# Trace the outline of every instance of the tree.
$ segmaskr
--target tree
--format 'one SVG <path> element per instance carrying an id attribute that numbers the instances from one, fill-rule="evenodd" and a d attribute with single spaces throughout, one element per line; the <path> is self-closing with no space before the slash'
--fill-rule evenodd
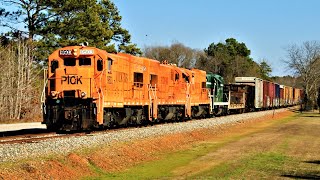
<path id="1" fill-rule="evenodd" d="M 110 52 L 117 52 L 117 51 L 129 53 L 136 55 L 141 53 L 140 49 L 130 42 L 131 37 L 128 31 L 121 27 L 121 17 L 117 8 L 110 0 L 102 0 L 97 2 L 96 0 L 63 0 L 51 6 L 53 7 L 50 11 L 51 14 L 55 14 L 55 18 L 48 19 L 41 30 L 41 35 L 43 38 L 42 45 L 47 49 L 46 45 L 48 42 L 53 46 L 60 47 L 70 45 L 77 45 L 83 42 L 87 42 L 91 45 Z"/>
<path id="2" fill-rule="evenodd" d="M 27 0 L 29 1 L 21 0 L 3 0 L 2 4 L 7 6 L 7 11 L 4 7 L 0 11 L 0 16 L 2 19 L 0 23 L 1 26 L 9 28 L 11 30 L 7 33 L 13 36 L 18 38 L 23 35 L 28 37 L 28 39 L 32 41 L 34 39 L 35 35 L 39 34 L 39 30 L 45 21 L 47 21 L 53 15 L 46 13 L 50 10 L 50 6 L 47 5 L 44 0 Z M 17 8 L 8 8 L 11 6 Z"/>
<path id="3" fill-rule="evenodd" d="M 38 75 L 39 69 L 33 64 L 32 51 L 29 46 L 27 41 L 12 41 L 6 47 L 0 46 L 0 63 L 2 68 L 0 68 L 0 123 L 1 120 L 18 119 L 29 117 L 35 117 L 35 114 L 40 114 L 40 108 L 33 108 L 39 104 L 39 80 Z"/>
<path id="4" fill-rule="evenodd" d="M 161 61 L 166 60 L 170 63 L 176 64 L 180 67 L 189 68 L 194 67 L 195 63 L 199 56 L 199 51 L 187 47 L 181 43 L 175 42 L 177 43 L 174 43 L 170 46 L 154 46 L 146 47 L 144 50 L 144 55 L 149 58 L 154 59 Z"/>
<path id="5" fill-rule="evenodd" d="M 313 103 L 316 101 L 316 95 L 320 82 L 320 43 L 317 41 L 307 41 L 300 45 L 292 45 L 288 46 L 287 51 L 287 58 L 285 61 L 289 68 L 298 76 L 302 77 L 303 88 L 305 89 L 305 93 L 308 99 Z"/>
<path id="6" fill-rule="evenodd" d="M 260 70 L 260 75 L 263 79 L 270 80 L 270 74 L 272 71 L 271 67 L 270 66 L 264 58 L 259 64 Z"/>
<path id="7" fill-rule="evenodd" d="M 234 77 L 239 76 L 261 76 L 257 73 L 259 70 L 258 64 L 253 61 L 250 57 L 251 52 L 244 43 L 239 43 L 236 39 L 232 38 L 225 39 L 225 43 L 212 43 L 204 50 L 208 57 L 206 60 L 207 62 L 204 62 L 205 60 L 202 60 L 202 62 L 197 64 L 197 68 L 206 68 L 207 64 L 211 66 L 211 68 L 207 68 L 212 72 L 217 73 L 223 76 L 226 82 L 234 82 Z"/>
<path id="8" fill-rule="evenodd" d="M 89 45 L 103 49 L 109 52 L 114 52 L 119 51 L 134 54 L 141 54 L 140 49 L 130 42 L 131 37 L 128 31 L 121 27 L 121 17 L 117 8 L 110 0 L 48 0 L 4 0 L 2 4 L 6 5 L 7 8 L 0 10 L 0 16 L 2 19 L 0 26 L 11 28 L 7 34 L 13 37 L 18 37 L 25 36 L 31 41 L 37 41 L 34 45 L 37 58 L 43 60 L 56 48 L 71 45 L 78 45 L 83 42 L 89 42 Z M 10 6 L 15 6 L 15 10 L 10 10 Z"/>

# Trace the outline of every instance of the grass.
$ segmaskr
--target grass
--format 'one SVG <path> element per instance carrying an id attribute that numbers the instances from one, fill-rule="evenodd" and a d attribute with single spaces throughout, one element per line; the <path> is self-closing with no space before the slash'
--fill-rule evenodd
<path id="1" fill-rule="evenodd" d="M 252 154 L 247 157 L 240 159 L 235 159 L 235 160 L 223 163 L 211 169 L 189 177 L 191 179 L 197 178 L 204 179 L 209 179 L 213 178 L 222 177 L 227 179 L 232 178 L 230 179 L 237 178 L 248 178 L 247 176 L 251 174 L 256 175 L 253 177 L 265 178 L 272 174 L 279 174 L 279 172 L 288 161 L 293 161 L 290 157 L 279 153 L 273 152 L 262 153 Z"/>
<path id="2" fill-rule="evenodd" d="M 190 149 L 173 153 L 160 155 L 161 156 L 160 160 L 150 162 L 141 164 L 122 172 L 114 173 L 107 173 L 97 167 L 94 167 L 95 171 L 98 175 L 98 176 L 92 179 L 146 179 L 169 178 L 173 178 L 174 176 L 173 171 L 178 168 L 184 166 L 188 164 L 192 161 L 207 154 L 220 148 L 229 143 L 237 141 L 247 135 L 246 133 L 235 136 L 229 137 L 219 141 L 220 142 L 214 141 L 210 142 L 210 141 L 203 142 L 199 144 L 195 145 Z M 280 121 L 286 122 L 293 118 L 285 118 Z M 252 127 L 253 131 L 257 131 L 256 127 Z M 272 122 L 275 123 L 280 123 L 278 122 Z"/>
<path id="3" fill-rule="evenodd" d="M 192 149 L 169 154 L 163 154 L 159 156 L 162 156 L 161 160 L 154 161 L 140 164 L 127 170 L 122 172 L 112 173 L 107 173 L 97 167 L 94 166 L 95 171 L 99 176 L 92 178 L 88 179 L 154 179 L 162 177 L 168 177 L 166 178 L 172 177 L 171 169 L 172 170 L 176 168 L 188 164 L 192 160 L 196 158 L 200 157 L 213 150 L 221 146 L 221 144 L 211 143 L 205 143 L 207 144 L 202 144 L 198 146 L 193 147 Z"/>
<path id="4" fill-rule="evenodd" d="M 301 114 L 295 114 L 294 116 L 275 121 L 268 121 L 267 124 L 249 127 L 247 133 L 240 133 L 217 140 L 210 140 L 197 144 L 186 150 L 168 154 L 161 154 L 159 160 L 139 164 L 126 170 L 120 172 L 108 173 L 93 165 L 94 170 L 98 176 L 92 177 L 88 177 L 85 179 L 170 179 L 174 178 L 193 179 L 237 179 L 276 178 L 283 178 L 287 177 L 294 178 L 320 178 L 320 169 L 316 161 L 308 161 L 299 156 L 292 153 L 295 147 L 298 148 L 299 154 L 308 153 L 310 157 L 317 159 L 317 154 L 320 154 L 320 150 L 316 149 L 319 146 L 312 146 L 313 150 L 308 149 L 310 144 L 307 143 L 305 148 L 301 143 L 301 140 L 312 143 L 312 141 L 320 141 L 320 133 L 308 134 L 309 129 L 317 123 L 320 127 L 319 115 L 315 113 L 303 113 Z M 214 159 L 210 159 L 212 153 L 225 149 L 227 154 L 221 156 L 227 156 L 229 146 L 236 143 L 242 143 L 245 147 L 244 151 L 240 150 L 240 156 L 229 154 L 232 158 L 210 165 Z M 261 148 L 258 142 L 253 147 L 249 147 L 246 141 L 250 141 L 252 137 L 256 137 L 267 135 L 278 134 L 279 138 L 275 138 L 267 148 Z M 186 170 L 191 169 L 194 173 L 179 174 L 181 169 Z M 208 162 L 198 160 L 208 157 Z M 297 135 L 293 134 L 297 131 Z M 261 150 L 253 150 L 256 148 Z"/>

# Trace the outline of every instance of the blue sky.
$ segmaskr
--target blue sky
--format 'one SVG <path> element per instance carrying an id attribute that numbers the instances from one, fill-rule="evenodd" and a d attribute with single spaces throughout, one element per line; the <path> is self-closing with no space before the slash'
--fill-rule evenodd
<path id="1" fill-rule="evenodd" d="M 213 42 L 222 42 L 226 39 L 231 37 L 236 38 L 239 42 L 244 42 L 251 51 L 251 57 L 257 62 L 262 59 L 266 59 L 272 67 L 273 71 L 272 75 L 286 75 L 290 74 L 282 60 L 286 58 L 286 46 L 293 44 L 301 44 L 305 41 L 315 40 L 319 40 L 320 36 L 320 1 L 314 0 L 266 0 L 262 1 L 256 0 L 197 0 L 112 0 L 118 8 L 122 17 L 122 26 L 128 30 L 132 37 L 132 42 L 137 44 L 141 48 L 152 45 L 169 45 L 176 41 L 180 42 L 189 47 L 199 49 L 203 49 Z"/>

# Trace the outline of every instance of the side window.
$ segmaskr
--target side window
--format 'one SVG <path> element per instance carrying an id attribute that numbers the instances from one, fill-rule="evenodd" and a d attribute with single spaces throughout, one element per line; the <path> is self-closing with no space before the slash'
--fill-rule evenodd
<path id="1" fill-rule="evenodd" d="M 206 82 L 202 82 L 202 88 L 206 88 Z"/>
<path id="2" fill-rule="evenodd" d="M 108 58 L 108 72 L 111 72 L 112 68 L 112 66 L 113 60 L 110 58 Z"/>
<path id="3" fill-rule="evenodd" d="M 98 61 L 97 59 L 97 71 L 102 71 L 103 69 L 103 60 L 99 59 Z"/>
<path id="4" fill-rule="evenodd" d="M 53 60 L 52 62 L 51 60 L 51 73 L 55 73 L 55 71 L 59 66 L 59 64 L 57 60 Z"/>
<path id="5" fill-rule="evenodd" d="M 76 64 L 76 58 L 65 58 L 64 61 L 64 66 L 75 66 Z"/>
<path id="6" fill-rule="evenodd" d="M 179 73 L 176 73 L 175 76 L 175 81 L 178 81 L 179 79 Z"/>
<path id="7" fill-rule="evenodd" d="M 150 83 L 152 87 L 155 87 L 158 82 L 158 76 L 156 75 L 150 74 Z"/>
<path id="8" fill-rule="evenodd" d="M 218 81 L 216 84 L 216 82 L 214 83 L 215 89 L 215 96 L 217 96 L 218 92 L 219 85 Z"/>

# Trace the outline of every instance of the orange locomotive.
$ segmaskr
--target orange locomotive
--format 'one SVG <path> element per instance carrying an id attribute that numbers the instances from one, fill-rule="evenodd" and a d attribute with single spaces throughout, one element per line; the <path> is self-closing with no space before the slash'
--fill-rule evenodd
<path id="1" fill-rule="evenodd" d="M 44 122 L 50 130 L 82 130 L 91 129 L 97 127 L 111 127 L 119 125 L 128 125 L 132 124 L 137 125 L 162 121 L 180 121 L 186 118 L 209 116 L 212 109 L 210 105 L 210 100 L 206 86 L 206 72 L 201 70 L 195 69 L 190 70 L 178 67 L 165 62 L 161 64 L 159 61 L 120 53 L 116 54 L 110 54 L 105 51 L 94 47 L 78 46 L 69 46 L 57 50 L 49 56 L 48 63 L 47 85 L 45 93 L 46 99 L 44 105 Z"/>

